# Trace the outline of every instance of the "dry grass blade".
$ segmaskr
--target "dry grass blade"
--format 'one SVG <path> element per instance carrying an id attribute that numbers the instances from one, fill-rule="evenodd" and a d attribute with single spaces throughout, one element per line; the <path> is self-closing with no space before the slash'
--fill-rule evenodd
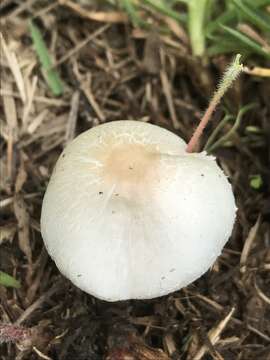
<path id="1" fill-rule="evenodd" d="M 98 29 L 92 33 L 85 39 L 68 52 L 61 58 L 54 63 L 54 67 L 58 66 L 66 61 L 76 54 L 85 46 L 91 41 L 100 35 L 108 29 L 111 26 L 107 24 L 103 26 L 102 26 Z"/>
<path id="2" fill-rule="evenodd" d="M 251 247 L 255 239 L 259 229 L 261 222 L 261 217 L 260 214 L 255 224 L 250 230 L 248 235 L 245 241 L 243 249 L 241 254 L 240 263 L 240 271 L 241 273 L 245 273 L 246 269 L 246 265 L 247 259 L 251 249 Z"/>
<path id="3" fill-rule="evenodd" d="M 180 359 L 225 360 L 267 359 L 270 343 L 269 313 L 270 235 L 268 228 L 269 210 L 269 85 L 270 71 L 267 61 L 268 35 L 255 24 L 229 7 L 231 1 L 215 3 L 215 11 L 210 11 L 206 26 L 208 54 L 207 59 L 195 59 L 191 56 L 190 39 L 188 32 L 188 8 L 183 1 L 177 1 L 99 0 L 2 0 L 0 22 L 4 31 L 1 37 L 0 136 L 0 271 L 20 280 L 21 288 L 17 290 L 0 285 L 0 338 L 5 323 L 5 335 L 13 335 L 13 342 L 0 344 L 0 360 L 56 359 L 104 359 L 110 355 L 115 360 L 125 357 L 134 360 Z M 252 99 L 258 106 L 237 123 L 228 122 L 219 128 L 219 138 L 214 147 L 220 166 L 229 175 L 237 201 L 238 217 L 234 231 L 216 267 L 187 288 L 157 299 L 114 303 L 108 303 L 82 292 L 70 283 L 66 283 L 49 257 L 42 241 L 40 230 L 40 214 L 43 195 L 55 164 L 64 146 L 78 134 L 98 124 L 121 119 L 137 119 L 159 125 L 186 139 L 190 137 L 194 124 L 207 104 L 218 75 L 224 71 L 232 55 L 209 55 L 213 44 L 220 48 L 234 35 L 226 31 L 218 24 L 212 32 L 211 16 L 238 33 L 224 50 L 243 51 L 245 58 L 244 74 L 234 85 L 204 133 L 204 144 L 224 115 L 235 118 L 234 114 Z M 55 98 L 41 75 L 43 70 L 32 47 L 28 24 L 30 18 L 36 22 L 51 58 L 44 68 L 59 72 L 66 85 L 62 98 Z M 257 174 L 262 178 L 263 184 L 259 189 L 251 188 L 250 182 Z M 159 6 L 177 11 L 176 17 L 158 10 Z M 26 348 L 20 341 L 24 333 L 32 335 Z M 132 2 L 137 18 L 135 22 L 126 5 Z M 232 0 L 238 4 L 246 2 L 258 6 L 250 0 Z M 225 16 L 232 14 L 237 18 L 227 21 Z M 225 317 L 233 305 L 237 310 Z M 124 334 L 135 334 L 135 340 Z M 267 0 L 259 0 L 255 2 L 266 4 Z M 260 10 L 270 11 L 264 5 Z M 33 341 L 38 337 L 43 343 Z"/>
<path id="4" fill-rule="evenodd" d="M 2 225 L 4 226 L 0 226 L 0 245 L 6 241 L 11 243 L 13 240 L 16 232 L 16 228 L 15 225 Z"/>
<path id="5" fill-rule="evenodd" d="M 27 173 L 24 166 L 24 162 L 22 160 L 18 171 L 18 172 L 15 184 L 15 193 L 19 193 L 22 190 L 23 186 L 27 179 L 28 174 Z"/>
<path id="6" fill-rule="evenodd" d="M 37 76 L 34 76 L 31 84 L 29 87 L 28 96 L 27 101 L 24 107 L 22 121 L 24 129 L 25 128 L 26 128 L 28 123 L 29 117 L 29 115 L 32 109 L 33 101 L 34 97 L 37 87 L 38 80 Z"/>
<path id="7" fill-rule="evenodd" d="M 23 12 L 31 7 L 36 1 L 37 0 L 28 0 L 21 2 L 17 8 L 12 12 L 8 15 L 8 17 L 13 18 L 15 18 Z"/>
<path id="8" fill-rule="evenodd" d="M 232 316 L 235 310 L 235 308 L 233 307 L 225 318 L 215 327 L 208 332 L 208 336 L 210 340 L 212 345 L 215 345 L 218 341 L 222 332 L 226 327 Z M 203 345 L 194 356 L 193 360 L 199 360 L 203 358 L 208 349 L 207 346 Z"/>
<path id="9" fill-rule="evenodd" d="M 34 19 L 38 17 L 44 17 L 44 15 L 59 6 L 59 4 L 57 2 L 53 2 L 55 3 L 50 4 L 46 7 L 45 7 L 38 11 L 34 13 L 33 19 Z"/>
<path id="10" fill-rule="evenodd" d="M 27 131 L 30 134 L 34 134 L 36 131 L 41 125 L 44 121 L 48 115 L 49 114 L 49 110 L 45 108 L 45 109 L 40 112 L 35 118 L 33 118 L 28 126 Z"/>
<path id="11" fill-rule="evenodd" d="M 209 305 L 218 313 L 223 312 L 224 310 L 223 306 L 222 306 L 215 301 L 203 295 L 199 294 L 194 294 L 193 292 L 189 292 L 190 294 L 195 296 L 196 298 L 200 299 L 205 303 Z M 248 324 L 247 327 L 250 331 L 259 336 L 266 341 L 270 343 L 270 337 L 260 331 L 251 325 Z M 231 318 L 232 323 L 243 326 L 243 321 L 240 320 L 234 317 Z"/>
<path id="12" fill-rule="evenodd" d="M 128 345 L 124 346 L 118 347 L 109 351 L 109 353 L 105 359 L 108 360 L 121 360 L 119 359 L 128 360 L 165 360 L 170 360 L 167 354 L 160 349 L 154 349 L 144 345 L 142 341 L 135 341 L 131 338 L 127 340 Z"/>
<path id="13" fill-rule="evenodd" d="M 80 83 L 81 84 L 80 87 L 90 104 L 96 114 L 101 121 L 104 122 L 105 120 L 105 116 L 102 111 L 92 92 L 91 87 L 91 75 L 88 73 L 85 78 L 83 78 L 77 73 L 75 73 L 75 75 Z"/>
<path id="14" fill-rule="evenodd" d="M 14 203 L 14 198 L 16 198 L 12 196 L 2 200 L 0 200 L 0 209 L 3 209 Z M 21 196 L 25 199 L 32 199 L 38 196 L 40 196 L 40 195 L 39 191 L 37 194 L 37 192 L 35 193 L 29 193 L 25 195 L 23 195 Z"/>
<path id="15" fill-rule="evenodd" d="M 176 353 L 177 350 L 175 342 L 172 334 L 166 334 L 163 340 L 164 346 L 168 354 L 171 356 Z"/>
<path id="16" fill-rule="evenodd" d="M 174 104 L 172 98 L 171 90 L 170 85 L 166 72 L 163 70 L 161 70 L 160 75 L 162 85 L 164 94 L 165 95 L 169 110 L 170 114 L 172 119 L 173 125 L 175 129 L 179 129 L 181 127 L 180 123 L 177 118 L 175 109 Z"/>
<path id="17" fill-rule="evenodd" d="M 160 39 L 157 33 L 151 33 L 147 36 L 144 48 L 144 52 L 142 64 L 143 68 L 149 73 L 155 75 L 153 74 L 158 74 L 160 71 L 161 64 L 160 63 Z"/>
<path id="18" fill-rule="evenodd" d="M 171 47 L 176 49 L 180 52 L 178 53 L 185 54 L 182 56 L 187 57 L 187 55 L 188 57 L 187 52 L 188 54 L 187 47 L 182 44 L 178 41 L 175 41 L 172 37 L 165 35 L 160 35 L 160 39 L 162 40 L 164 44 L 171 46 Z M 134 37 L 136 39 L 147 39 L 149 35 L 149 33 L 139 28 L 134 28 L 132 31 L 132 37 Z"/>
<path id="19" fill-rule="evenodd" d="M 33 101 L 38 103 L 45 104 L 50 106 L 54 106 L 58 107 L 63 106 L 68 106 L 68 103 L 65 101 L 61 99 L 47 98 L 49 97 L 41 96 L 34 96 Z M 6 96 L 13 97 L 16 99 L 20 98 L 20 97 L 19 93 L 12 91 L 7 91 L 6 89 L 0 88 L 0 95 L 2 96 Z"/>
<path id="20" fill-rule="evenodd" d="M 81 16 L 90 20 L 93 20 L 98 22 L 115 23 L 127 23 L 128 21 L 128 16 L 123 12 L 118 11 L 104 12 L 89 11 L 83 8 L 78 4 L 72 1 L 68 0 L 58 0 L 59 4 L 62 5 L 69 7 L 72 10 L 76 12 Z"/>
<path id="21" fill-rule="evenodd" d="M 183 27 L 175 20 L 167 16 L 164 16 L 164 20 L 167 24 L 171 31 L 180 39 L 183 44 L 188 46 L 189 44 L 189 39 L 187 34 Z"/>
<path id="22" fill-rule="evenodd" d="M 239 24 L 237 28 L 248 36 L 252 39 L 256 41 L 257 43 L 261 44 L 264 49 L 269 52 L 270 52 L 270 46 L 266 40 L 257 32 L 250 26 L 247 24 L 241 23 L 243 24 Z"/>
<path id="23" fill-rule="evenodd" d="M 255 67 L 253 68 L 244 67 L 243 71 L 247 74 L 255 76 L 264 77 L 270 77 L 270 68 Z"/>
<path id="24" fill-rule="evenodd" d="M 7 152 L 7 173 L 9 181 L 12 181 L 12 177 L 14 168 L 13 159 L 13 146 L 14 144 L 17 140 L 18 136 L 17 132 L 18 126 L 16 106 L 15 101 L 13 97 L 5 96 L 4 95 L 3 100 L 4 109 L 7 125 L 8 125 L 8 129 Z M 10 83 L 4 82 L 3 86 L 4 86 L 6 90 L 10 90 L 13 88 L 12 87 Z"/>
<path id="25" fill-rule="evenodd" d="M 43 305 L 43 303 L 50 299 L 51 297 L 52 296 L 63 288 L 63 286 L 60 282 L 56 282 L 49 290 L 45 292 L 22 313 L 17 320 L 16 319 L 15 325 L 19 325 L 23 324 L 26 320 L 28 320 L 35 311 Z"/>
<path id="26" fill-rule="evenodd" d="M 13 97 L 9 96 L 3 95 L 3 102 L 6 119 L 6 121 L 11 131 L 13 136 L 15 135 L 15 141 L 16 139 L 16 134 L 18 126 L 17 114 L 15 101 Z M 6 91 L 12 91 L 12 87 L 10 83 L 6 82 L 3 81 L 3 87 L 4 87 Z"/>
<path id="27" fill-rule="evenodd" d="M 27 210 L 26 205 L 21 195 L 17 194 L 14 199 L 14 212 L 18 222 L 18 232 L 19 246 L 22 252 L 26 255 L 29 266 L 29 270 L 31 271 L 32 257 L 32 252 L 30 242 L 30 235 L 29 231 L 30 219 L 29 214 Z"/>
<path id="28" fill-rule="evenodd" d="M 270 305 L 270 299 L 267 295 L 266 296 L 263 292 L 259 287 L 256 281 L 255 282 L 255 288 L 259 296 L 266 304 Z"/>
<path id="29" fill-rule="evenodd" d="M 13 75 L 21 98 L 24 104 L 25 101 L 26 103 L 26 98 L 25 87 L 23 78 L 19 64 L 16 56 L 15 53 L 10 51 L 8 46 L 2 34 L 0 33 L 1 46 L 8 62 L 8 64 Z"/>
<path id="30" fill-rule="evenodd" d="M 80 94 L 79 91 L 75 91 L 75 92 L 72 97 L 71 102 L 71 107 L 67 123 L 66 133 L 65 136 L 65 141 L 67 145 L 70 141 L 72 141 L 75 136 L 75 131 L 78 113 L 79 107 Z"/>
<path id="31" fill-rule="evenodd" d="M 38 349 L 37 348 L 36 346 L 33 346 L 33 349 L 35 352 L 39 357 L 40 358 L 46 360 L 53 360 L 52 358 L 48 356 L 43 353 Z"/>

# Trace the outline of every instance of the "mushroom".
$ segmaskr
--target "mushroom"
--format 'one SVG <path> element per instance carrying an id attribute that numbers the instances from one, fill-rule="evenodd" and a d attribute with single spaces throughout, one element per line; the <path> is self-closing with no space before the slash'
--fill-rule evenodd
<path id="1" fill-rule="evenodd" d="M 182 139 L 171 132 L 155 125 L 137 121 L 122 120 L 106 123 L 95 127 L 81 134 L 67 146 L 58 160 L 49 183 L 42 206 L 41 225 L 42 236 L 49 253 L 62 273 L 81 289 L 101 299 L 112 301 L 131 299 L 149 299 L 168 294 L 185 286 L 197 279 L 211 267 L 231 234 L 235 219 L 236 207 L 231 185 L 213 157 L 204 152 L 198 153 L 186 152 L 187 145 Z"/>

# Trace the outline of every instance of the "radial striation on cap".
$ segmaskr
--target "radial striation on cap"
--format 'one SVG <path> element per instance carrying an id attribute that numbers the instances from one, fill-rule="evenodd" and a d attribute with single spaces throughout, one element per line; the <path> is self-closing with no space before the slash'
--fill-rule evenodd
<path id="1" fill-rule="evenodd" d="M 235 218 L 236 206 L 230 183 L 212 156 L 201 153 L 186 153 L 186 142 L 174 134 L 157 126 L 141 122 L 124 120 L 103 124 L 84 132 L 68 145 L 58 160 L 49 183 L 42 206 L 41 225 L 42 236 L 49 253 L 62 273 L 81 289 L 101 299 L 112 301 L 131 299 L 146 299 L 165 295 L 187 285 L 202 275 L 214 262 L 231 234 Z"/>

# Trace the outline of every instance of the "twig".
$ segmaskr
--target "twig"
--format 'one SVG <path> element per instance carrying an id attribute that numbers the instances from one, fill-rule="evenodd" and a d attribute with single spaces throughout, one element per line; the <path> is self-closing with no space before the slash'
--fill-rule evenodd
<path id="1" fill-rule="evenodd" d="M 20 6 L 19 6 L 12 12 L 8 15 L 8 18 L 14 19 L 15 18 L 19 15 L 24 11 L 29 9 L 36 1 L 37 0 L 29 0 L 21 2 Z"/>
<path id="2" fill-rule="evenodd" d="M 67 53 L 61 58 L 54 63 L 53 67 L 59 66 L 59 65 L 63 63 L 67 60 L 72 56 L 78 52 L 92 40 L 107 30 L 110 26 L 111 25 L 107 24 L 98 29 L 92 33 L 85 39 L 76 46 L 71 50 Z"/>
<path id="3" fill-rule="evenodd" d="M 36 19 L 35 18 L 44 16 L 47 12 L 49 12 L 55 8 L 59 6 L 60 5 L 56 2 L 51 3 L 53 4 L 49 4 L 49 5 L 34 13 L 34 14 L 32 18 L 32 19 Z"/>
<path id="4" fill-rule="evenodd" d="M 224 310 L 223 306 L 222 306 L 213 300 L 208 298 L 207 297 L 200 294 L 195 294 L 192 292 L 188 290 L 187 290 L 189 294 L 190 294 L 195 298 L 197 298 L 203 301 L 203 303 L 210 305 L 215 311 L 219 312 L 224 311 Z M 247 324 L 246 327 L 249 330 L 262 338 L 266 341 L 270 343 L 270 337 L 260 331 L 252 326 L 252 325 Z M 231 320 L 234 324 L 242 326 L 245 325 L 242 321 L 234 317 L 232 317 Z"/>
<path id="5" fill-rule="evenodd" d="M 35 311 L 46 301 L 59 290 L 61 286 L 60 282 L 57 282 L 55 285 L 42 295 L 41 295 L 39 299 L 38 299 L 27 308 L 20 316 L 15 322 L 15 325 L 19 325 L 26 321 L 31 315 L 34 311 Z"/>

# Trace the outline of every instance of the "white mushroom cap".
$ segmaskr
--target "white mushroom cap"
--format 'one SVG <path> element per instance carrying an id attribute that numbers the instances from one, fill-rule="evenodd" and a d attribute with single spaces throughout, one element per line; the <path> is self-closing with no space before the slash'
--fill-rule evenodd
<path id="1" fill-rule="evenodd" d="M 101 299 L 112 301 L 131 299 L 146 299 L 161 296 L 182 288 L 202 275 L 214 262 L 231 234 L 235 218 L 236 208 L 231 186 L 212 156 L 208 156 L 204 153 L 186 153 L 186 144 L 182 139 L 170 132 L 157 126 L 137 121 L 116 121 L 97 126 L 83 133 L 67 146 L 57 162 L 44 198 L 41 219 L 41 229 L 43 238 L 49 253 L 62 273 L 81 289 Z"/>

